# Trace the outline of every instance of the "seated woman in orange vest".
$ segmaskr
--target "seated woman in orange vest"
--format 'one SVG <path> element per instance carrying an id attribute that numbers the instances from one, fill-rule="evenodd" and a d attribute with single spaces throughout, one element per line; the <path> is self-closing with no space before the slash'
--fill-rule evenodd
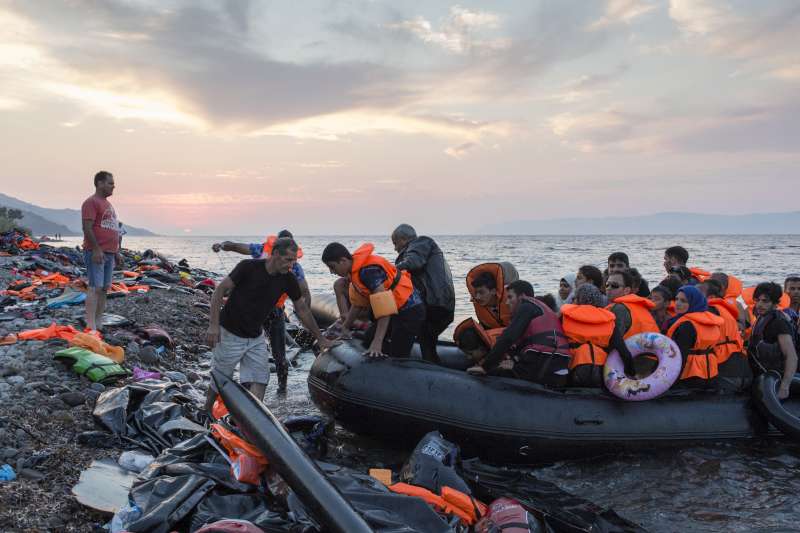
<path id="1" fill-rule="evenodd" d="M 509 284 L 506 288 L 507 302 L 512 314 L 511 322 L 502 332 L 481 364 L 471 367 L 468 372 L 474 374 L 484 374 L 495 371 L 498 367 L 506 371 L 506 375 L 546 385 L 563 386 L 567 384 L 569 359 L 569 347 L 558 317 L 547 305 L 535 299 L 532 285 L 528 281 L 518 280 Z"/>
<path id="2" fill-rule="evenodd" d="M 614 350 L 618 351 L 625 365 L 626 373 L 632 376 L 636 373 L 632 357 L 619 331 L 615 329 L 616 315 L 604 308 L 604 297 L 593 284 L 585 284 L 576 290 L 574 304 L 565 304 L 561 309 L 562 324 L 569 343 L 571 357 L 569 365 L 570 371 L 570 384 L 577 387 L 600 387 L 604 384 L 603 369 L 608 353 Z"/>
<path id="3" fill-rule="evenodd" d="M 366 334 L 365 345 L 368 349 L 364 354 L 373 357 L 407 357 L 421 330 L 425 317 L 425 307 L 419 293 L 413 286 L 410 274 L 406 271 L 396 269 L 394 265 L 382 257 L 373 254 L 374 244 L 365 243 L 351 254 L 343 244 L 334 242 L 327 245 L 322 254 L 322 260 L 331 272 L 342 278 L 349 278 L 353 290 L 350 310 L 342 326 L 343 337 L 349 335 L 349 329 L 362 308 L 370 308 L 375 321 Z"/>
<path id="4" fill-rule="evenodd" d="M 724 292 L 721 284 L 715 278 L 710 278 L 696 286 L 707 298 L 709 311 L 723 319 L 724 323 L 721 328 L 721 337 L 714 349 L 717 358 L 719 374 L 719 384 L 721 389 L 732 391 L 744 391 L 749 387 L 752 381 L 752 371 L 747 360 L 742 335 L 735 317 L 738 316 L 738 309 L 728 300 L 723 298 Z"/>
<path id="5" fill-rule="evenodd" d="M 780 303 L 783 295 L 781 287 L 775 283 L 765 282 L 759 284 L 753 292 L 753 296 L 757 319 L 752 331 L 748 347 L 748 353 L 755 372 L 760 373 L 774 370 L 783 374 L 778 393 L 778 397 L 783 400 L 789 397 L 791 382 L 797 371 L 798 365 L 797 347 L 794 342 L 795 332 L 790 318 L 781 309 Z"/>
<path id="6" fill-rule="evenodd" d="M 709 312 L 706 298 L 696 287 L 687 285 L 678 290 L 676 297 L 676 316 L 670 319 L 667 334 L 679 347 L 683 361 L 683 369 L 677 384 L 682 387 L 703 388 L 716 385 L 718 373 L 718 363 L 715 349 L 721 338 L 723 321 L 720 317 Z"/>

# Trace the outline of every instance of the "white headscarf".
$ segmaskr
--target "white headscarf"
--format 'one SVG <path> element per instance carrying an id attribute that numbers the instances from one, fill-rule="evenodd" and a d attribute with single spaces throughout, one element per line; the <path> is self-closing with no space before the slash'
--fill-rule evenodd
<path id="1" fill-rule="evenodd" d="M 561 308 L 562 305 L 566 303 L 570 303 L 574 297 L 575 289 L 575 285 L 576 273 L 570 273 L 561 278 L 559 282 L 563 280 L 567 282 L 570 287 L 570 292 L 565 300 L 561 300 L 560 295 L 558 289 L 555 294 L 556 306 L 557 310 Z M 559 288 L 560 291 L 560 285 Z"/>

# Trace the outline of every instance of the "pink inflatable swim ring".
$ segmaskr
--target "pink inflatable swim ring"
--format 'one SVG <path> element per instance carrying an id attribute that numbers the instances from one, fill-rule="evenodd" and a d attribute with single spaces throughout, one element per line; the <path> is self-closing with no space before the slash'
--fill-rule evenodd
<path id="1" fill-rule="evenodd" d="M 643 401 L 656 398 L 668 390 L 679 377 L 682 367 L 682 360 L 679 348 L 673 340 L 666 336 L 656 333 L 642 333 L 631 337 L 624 342 L 634 358 L 644 354 L 652 354 L 658 358 L 658 367 L 649 375 L 641 379 L 626 376 L 622 359 L 616 349 L 608 355 L 604 369 L 604 378 L 607 389 L 614 395 L 622 399 L 630 401 Z"/>

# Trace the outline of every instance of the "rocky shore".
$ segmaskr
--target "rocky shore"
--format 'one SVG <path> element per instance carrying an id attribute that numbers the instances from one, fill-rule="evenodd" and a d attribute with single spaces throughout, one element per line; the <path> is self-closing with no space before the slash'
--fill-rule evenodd
<path id="1" fill-rule="evenodd" d="M 121 450 L 109 439 L 97 439 L 99 429 L 92 415 L 94 403 L 107 386 L 79 376 L 52 358 L 55 352 L 67 346 L 67 341 L 56 339 L 45 341 L 28 341 L 0 347 L 0 461 L 13 467 L 19 479 L 12 482 L 0 482 L 0 531 L 89 531 L 106 523 L 110 517 L 78 504 L 71 492 L 81 473 L 94 459 L 118 456 Z M 196 304 L 208 303 L 207 295 L 199 291 L 191 294 L 170 290 L 153 290 L 145 294 L 136 294 L 108 300 L 107 312 L 130 318 L 134 324 L 125 328 L 109 328 L 106 337 L 113 344 L 116 332 L 135 330 L 135 325 L 158 324 L 173 337 L 174 348 L 153 359 L 149 350 L 142 351 L 136 342 L 127 342 L 125 366 L 165 372 L 176 371 L 202 388 L 204 384 L 199 373 L 208 368 L 207 347 L 199 344 L 207 325 L 207 313 Z M 85 308 L 80 305 L 58 309 L 37 308 L 32 319 L 19 318 L 0 323 L 0 332 L 13 332 L 49 326 L 52 322 L 78 325 Z M 0 288 L 5 288 L 15 277 L 11 271 L 13 258 L 0 258 Z"/>

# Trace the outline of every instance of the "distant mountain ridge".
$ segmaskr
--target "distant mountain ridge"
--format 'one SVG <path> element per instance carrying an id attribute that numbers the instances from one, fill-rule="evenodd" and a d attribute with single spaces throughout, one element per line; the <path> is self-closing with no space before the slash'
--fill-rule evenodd
<path id="1" fill-rule="evenodd" d="M 503 235 L 550 235 L 637 234 L 642 235 L 677 234 L 800 234 L 800 211 L 778 213 L 760 213 L 736 215 L 667 212 L 650 215 L 619 217 L 568 218 L 544 220 L 521 220 L 502 222 L 484 225 L 479 230 L 480 234 Z"/>
<path id="2" fill-rule="evenodd" d="M 23 210 L 25 215 L 20 224 L 27 227 L 36 235 L 59 233 L 66 235 L 82 235 L 82 227 L 80 211 L 75 209 L 53 209 L 40 207 L 7 195 L 0 193 L 0 206 Z M 124 227 L 128 236 L 152 236 L 157 235 L 149 230 L 128 225 L 123 221 Z M 39 228 L 45 231 L 38 231 L 34 228 Z M 63 229 L 54 229 L 58 227 Z"/>

